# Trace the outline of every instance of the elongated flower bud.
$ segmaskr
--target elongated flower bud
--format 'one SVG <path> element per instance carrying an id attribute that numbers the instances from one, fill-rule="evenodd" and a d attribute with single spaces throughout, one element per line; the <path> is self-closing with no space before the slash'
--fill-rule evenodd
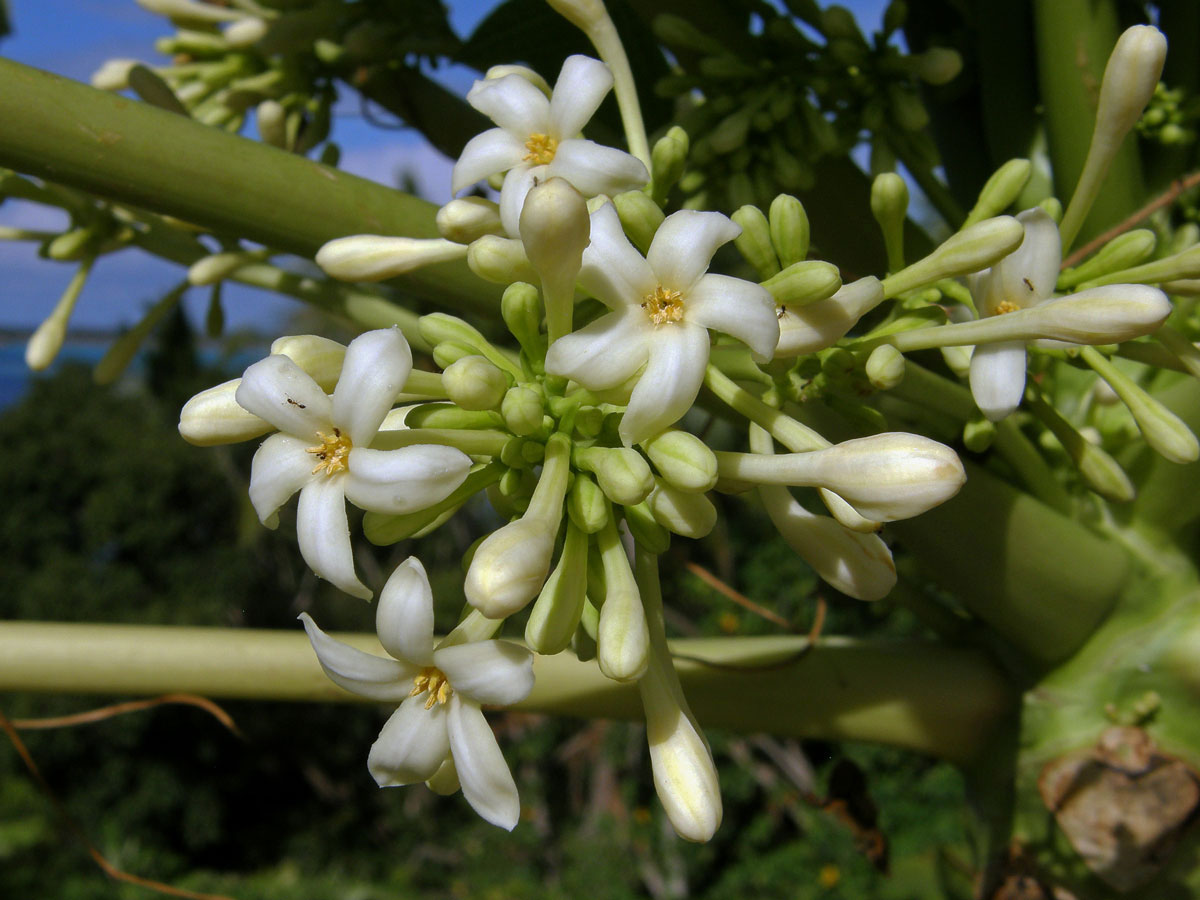
<path id="1" fill-rule="evenodd" d="M 319 266 L 332 277 L 348 281 L 381 281 L 435 263 L 467 257 L 468 247 L 443 239 L 420 239 L 374 235 L 356 235 L 330 241 L 320 248 L 315 258 Z"/>
<path id="2" fill-rule="evenodd" d="M 772 295 L 778 305 L 788 310 L 813 304 L 832 296 L 842 285 L 839 270 L 833 264 L 817 260 L 796 262 L 761 283 Z"/>
<path id="3" fill-rule="evenodd" d="M 594 534 L 604 526 L 609 517 L 609 501 L 597 484 L 586 474 L 577 472 L 567 497 L 567 507 L 572 523 L 580 530 L 587 534 Z"/>
<path id="4" fill-rule="evenodd" d="M 772 244 L 769 224 L 766 216 L 757 206 L 747 205 L 740 208 L 732 214 L 731 219 L 743 230 L 734 240 L 735 245 L 744 258 L 757 270 L 760 278 L 767 279 L 777 274 L 781 269 Z"/>
<path id="5" fill-rule="evenodd" d="M 557 12 L 581 30 L 588 32 L 598 24 L 606 20 L 608 16 L 602 0 L 547 0 L 548 4 Z"/>
<path id="6" fill-rule="evenodd" d="M 568 523 L 563 549 L 558 563 L 547 580 L 531 610 L 525 631 L 525 639 L 530 648 L 541 654 L 555 654 L 567 648 L 579 624 L 586 597 L 588 548 L 587 534 Z"/>
<path id="7" fill-rule="evenodd" d="M 1154 252 L 1157 242 L 1156 234 L 1148 229 L 1135 229 L 1113 238 L 1081 265 L 1064 271 L 1059 277 L 1059 287 L 1070 288 L 1127 269 L 1140 263 Z"/>
<path id="8" fill-rule="evenodd" d="M 516 338 L 525 352 L 531 359 L 544 357 L 546 344 L 544 338 L 540 333 L 541 307 L 537 289 L 534 285 L 523 282 L 517 282 L 508 286 L 503 293 L 501 303 L 501 312 L 508 329 Z"/>
<path id="9" fill-rule="evenodd" d="M 647 252 L 655 234 L 665 218 L 663 211 L 650 197 L 640 190 L 632 190 L 621 193 L 612 199 L 623 229 L 631 240 L 643 254 Z"/>
<path id="10" fill-rule="evenodd" d="M 802 203 L 792 195 L 780 194 L 772 201 L 769 211 L 769 224 L 772 243 L 781 265 L 785 268 L 805 260 L 808 253 L 810 237 L 810 223 Z"/>
<path id="11" fill-rule="evenodd" d="M 231 48 L 247 48 L 256 44 L 265 37 L 270 25 L 263 19 L 256 17 L 247 17 L 233 23 L 223 30 L 223 36 Z"/>
<path id="12" fill-rule="evenodd" d="M 880 227 L 884 240 L 889 269 L 896 272 L 903 267 L 904 254 L 903 249 L 904 228 L 909 200 L 909 195 L 907 186 L 902 178 L 893 171 L 876 176 L 872 183 L 870 198 L 870 206 L 873 215 Z"/>
<path id="13" fill-rule="evenodd" d="M 603 568 L 605 591 L 597 632 L 597 659 L 601 670 L 607 677 L 617 681 L 631 681 L 641 677 L 646 670 L 649 656 L 649 635 L 640 593 L 614 521 L 610 520 L 597 535 L 597 544 Z"/>
<path id="14" fill-rule="evenodd" d="M 91 269 L 92 258 L 86 258 L 77 269 L 50 315 L 40 324 L 31 337 L 26 347 L 25 360 L 28 367 L 34 371 L 41 371 L 50 366 L 60 351 L 64 341 L 69 320 Z"/>
<path id="15" fill-rule="evenodd" d="M 549 338 L 551 342 L 571 331 L 574 300 L 574 285 L 582 264 L 582 254 L 590 239 L 590 219 L 584 197 L 563 178 L 552 178 L 529 191 L 520 215 L 520 230 L 526 256 L 540 276 L 546 309 Z"/>
<path id="16" fill-rule="evenodd" d="M 532 282 L 538 281 L 538 273 L 526 256 L 521 240 L 505 238 L 497 235 L 484 235 L 470 244 L 467 255 L 468 265 L 475 274 L 487 281 L 507 285 L 517 281 Z"/>
<path id="17" fill-rule="evenodd" d="M 647 504 L 656 522 L 671 532 L 687 538 L 698 539 L 708 535 L 715 526 L 718 516 L 717 509 L 704 493 L 685 492 L 674 487 L 661 479 L 657 479 L 655 488 L 647 500 Z"/>
<path id="18" fill-rule="evenodd" d="M 831 297 L 794 310 L 790 307 L 780 311 L 780 340 L 775 353 L 776 358 L 786 358 L 814 352 L 832 345 L 855 325 L 861 317 L 884 300 L 884 289 L 878 279 L 868 276 L 844 286 Z"/>
<path id="19" fill-rule="evenodd" d="M 273 426 L 258 416 L 248 412 L 236 403 L 235 394 L 241 382 L 239 378 L 222 383 L 197 394 L 187 401 L 181 410 L 178 428 L 182 437 L 191 444 L 198 446 L 212 446 L 249 440 L 274 430 Z"/>
<path id="20" fill-rule="evenodd" d="M 1024 228 L 1016 218 L 1007 215 L 983 220 L 954 234 L 926 257 L 889 276 L 883 282 L 885 295 L 889 297 L 948 278 L 956 277 L 979 271 L 990 266 L 1019 247 L 1024 238 Z"/>
<path id="21" fill-rule="evenodd" d="M 251 254 L 240 252 L 224 252 L 203 257 L 189 267 L 187 274 L 188 281 L 192 284 L 198 286 L 211 285 L 228 277 L 245 265 L 259 261 L 256 257 Z"/>
<path id="22" fill-rule="evenodd" d="M 467 197 L 452 200 L 437 211 L 436 224 L 439 232 L 443 238 L 461 244 L 468 244 L 488 234 L 501 235 L 503 231 L 498 205 L 493 201 L 480 197 Z"/>
<path id="23" fill-rule="evenodd" d="M 712 450 L 697 436 L 677 429 L 668 429 L 642 445 L 651 461 L 667 483 L 679 490 L 692 493 L 703 493 L 713 488 L 717 479 L 717 462 Z"/>
<path id="24" fill-rule="evenodd" d="M 976 203 L 965 221 L 963 226 L 969 226 L 990 217 L 1000 214 L 1017 200 L 1034 171 L 1029 159 L 1012 159 L 1002 165 L 989 178 L 980 192 Z"/>
<path id="25" fill-rule="evenodd" d="M 661 206 L 665 203 L 671 188 L 678 182 L 684 171 L 689 150 L 689 139 L 687 133 L 678 126 L 673 126 L 664 137 L 660 138 L 653 147 L 651 157 L 651 167 L 653 200 Z"/>
<path id="26" fill-rule="evenodd" d="M 91 77 L 90 82 L 96 89 L 111 91 L 120 91 L 129 88 L 129 74 L 133 67 L 140 64 L 138 60 L 128 59 L 110 59 L 103 63 Z"/>
<path id="27" fill-rule="evenodd" d="M 215 23 L 236 21 L 246 17 L 244 12 L 196 0 L 136 0 L 139 6 L 153 13 L 181 21 L 200 23 Z"/>

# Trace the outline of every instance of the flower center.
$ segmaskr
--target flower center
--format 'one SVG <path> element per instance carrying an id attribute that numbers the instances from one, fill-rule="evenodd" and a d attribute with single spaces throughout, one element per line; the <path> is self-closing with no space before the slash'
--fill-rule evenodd
<path id="1" fill-rule="evenodd" d="M 994 315 L 1001 315 L 1019 311 L 1022 307 L 1014 302 L 1006 300 L 998 304 L 993 314 Z"/>
<path id="2" fill-rule="evenodd" d="M 558 140 L 548 135 L 540 133 L 534 133 L 529 136 L 525 144 L 527 152 L 523 157 L 524 161 L 537 165 L 546 165 L 553 161 L 558 147 Z"/>
<path id="3" fill-rule="evenodd" d="M 653 293 L 646 295 L 641 306 L 653 324 L 658 325 L 681 322 L 685 308 L 681 292 L 665 289 L 662 285 L 658 285 Z"/>
<path id="4" fill-rule="evenodd" d="M 444 673 L 436 667 L 429 666 L 424 668 L 413 678 L 414 686 L 409 695 L 412 698 L 428 691 L 428 696 L 424 705 L 426 709 L 430 709 L 437 704 L 446 704 L 453 692 Z"/>
<path id="5" fill-rule="evenodd" d="M 323 432 L 317 432 L 317 436 L 323 443 L 305 449 L 307 453 L 315 455 L 318 461 L 312 470 L 313 475 L 323 472 L 327 475 L 333 475 L 346 470 L 348 465 L 348 457 L 353 445 L 348 435 L 343 435 L 339 428 L 334 427 L 330 435 Z"/>

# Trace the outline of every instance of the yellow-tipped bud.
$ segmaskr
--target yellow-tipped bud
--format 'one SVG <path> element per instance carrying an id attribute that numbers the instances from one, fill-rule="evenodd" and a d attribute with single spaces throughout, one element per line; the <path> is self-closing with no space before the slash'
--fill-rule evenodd
<path id="1" fill-rule="evenodd" d="M 530 648 L 540 654 L 555 654 L 567 648 L 579 624 L 585 603 L 587 582 L 588 540 L 587 534 L 569 523 L 562 551 L 558 563 L 548 578 L 531 610 L 525 631 L 525 639 Z"/>

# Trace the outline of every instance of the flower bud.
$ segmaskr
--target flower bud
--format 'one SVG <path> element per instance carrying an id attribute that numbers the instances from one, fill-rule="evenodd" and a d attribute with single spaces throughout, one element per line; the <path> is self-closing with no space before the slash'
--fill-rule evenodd
<path id="1" fill-rule="evenodd" d="M 544 411 L 544 400 L 541 394 L 532 388 L 521 385 L 509 389 L 502 399 L 501 413 L 507 426 L 512 433 L 521 436 L 528 436 L 539 432 L 542 426 Z"/>
<path id="2" fill-rule="evenodd" d="M 868 276 L 841 287 L 832 297 L 794 309 L 789 307 L 779 313 L 780 340 L 775 353 L 775 358 L 786 358 L 814 352 L 832 345 L 855 325 L 859 319 L 884 300 L 884 290 L 878 279 Z"/>
<path id="3" fill-rule="evenodd" d="M 646 498 L 654 486 L 654 479 L 647 462 L 635 449 L 623 448 L 590 447 L 577 450 L 574 456 L 576 465 L 593 474 L 604 494 L 618 504 L 627 506 L 639 503 Z"/>
<path id="4" fill-rule="evenodd" d="M 240 268 L 246 265 L 259 261 L 251 254 L 240 252 L 224 252 L 203 257 L 188 268 L 187 276 L 188 280 L 192 285 L 201 286 L 211 285 L 230 276 Z"/>
<path id="5" fill-rule="evenodd" d="M 1157 244 L 1157 238 L 1154 232 L 1148 229 L 1135 229 L 1115 237 L 1079 266 L 1064 271 L 1059 278 L 1059 286 L 1064 289 L 1102 278 L 1107 275 L 1128 269 L 1139 264 L 1153 253 Z"/>
<path id="6" fill-rule="evenodd" d="M 567 497 L 567 509 L 573 524 L 586 534 L 593 534 L 599 531 L 608 520 L 610 512 L 608 499 L 593 479 L 584 473 L 577 472 Z"/>
<path id="7" fill-rule="evenodd" d="M 590 240 L 590 219 L 584 198 L 568 181 L 555 177 L 533 187 L 526 197 L 519 219 L 521 236 L 526 255 L 541 278 L 543 297 L 546 309 L 548 331 L 551 341 L 571 332 L 575 281 L 582 265 L 582 254 Z"/>
<path id="8" fill-rule="evenodd" d="M 467 247 L 444 239 L 421 239 L 375 235 L 355 235 L 330 241 L 319 249 L 315 258 L 318 265 L 332 277 L 347 281 L 380 281 L 413 271 L 427 265 L 461 258 L 467 255 Z"/>
<path id="9" fill-rule="evenodd" d="M 989 178 L 980 192 L 976 203 L 965 221 L 963 226 L 969 226 L 990 217 L 998 215 L 1015 203 L 1031 177 L 1033 169 L 1032 163 L 1026 159 L 1012 159 L 1001 166 Z"/>
<path id="10" fill-rule="evenodd" d="M 223 36 L 230 47 L 239 49 L 251 47 L 259 42 L 267 33 L 269 26 L 267 22 L 260 18 L 251 16 L 234 22 L 224 29 Z"/>
<path id="11" fill-rule="evenodd" d="M 597 25 L 608 19 L 608 14 L 601 0 L 547 0 L 548 4 L 557 12 L 585 33 L 589 33 Z"/>
<path id="12" fill-rule="evenodd" d="M 1154 332 L 1170 313 L 1173 305 L 1161 291 L 1144 285 L 1110 285 L 1051 300 L 1019 312 L 1032 313 L 1028 318 L 1040 337 L 1086 344 L 1105 344 L 1129 340 Z M 989 320 L 1002 320 L 1010 316 L 997 316 Z"/>
<path id="13" fill-rule="evenodd" d="M 554 531 L 539 519 L 524 517 L 504 526 L 486 537 L 476 550 L 467 573 L 464 588 L 467 600 L 486 617 L 497 619 L 504 618 L 517 612 L 539 593 L 548 575 L 555 539 Z"/>
<path id="14" fill-rule="evenodd" d="M 698 539 L 708 535 L 715 526 L 718 515 L 717 509 L 705 494 L 682 491 L 659 479 L 647 500 L 647 504 L 656 522 L 671 532 L 687 538 Z"/>
<path id="15" fill-rule="evenodd" d="M 880 227 L 883 237 L 890 271 L 897 271 L 904 266 L 903 238 L 909 200 L 908 188 L 903 179 L 894 172 L 885 172 L 875 177 L 872 183 L 870 198 L 871 211 Z"/>
<path id="16" fill-rule="evenodd" d="M 444 370 L 461 358 L 476 354 L 475 349 L 462 343 L 453 341 L 446 341 L 434 345 L 432 356 L 436 365 Z"/>
<path id="17" fill-rule="evenodd" d="M 531 610 L 525 631 L 525 641 L 535 653 L 550 655 L 566 650 L 579 624 L 586 597 L 588 548 L 588 537 L 584 532 L 568 524 L 562 552 L 557 565 L 547 580 Z"/>
<path id="18" fill-rule="evenodd" d="M 503 235 L 503 230 L 498 205 L 493 201 L 480 197 L 467 197 L 452 200 L 438 210 L 436 217 L 436 224 L 440 235 L 445 239 L 461 244 L 468 244 L 488 234 Z"/>
<path id="19" fill-rule="evenodd" d="M 647 736 L 656 791 L 673 828 L 683 839 L 702 843 L 712 838 L 722 819 L 722 805 L 718 777 L 709 748 L 687 705 L 669 659 L 660 659 L 657 651 L 638 685 L 645 712 Z"/>
<path id="20" fill-rule="evenodd" d="M 91 77 L 90 83 L 95 88 L 108 91 L 122 91 L 129 87 L 129 74 L 133 67 L 140 64 L 136 59 L 109 59 L 101 65 Z"/>
<path id="21" fill-rule="evenodd" d="M 660 205 L 664 204 L 671 189 L 679 180 L 685 168 L 689 149 L 689 139 L 686 132 L 678 126 L 673 126 L 666 135 L 655 143 L 651 155 L 651 183 L 654 201 Z"/>
<path id="22" fill-rule="evenodd" d="M 741 207 L 732 214 L 731 219 L 741 227 L 741 232 L 734 240 L 735 245 L 744 258 L 754 267 L 762 279 L 768 279 L 780 273 L 780 266 L 771 241 L 770 228 L 767 218 L 757 206 L 747 205 Z"/>
<path id="23" fill-rule="evenodd" d="M 603 570 L 605 589 L 597 631 L 597 657 L 600 669 L 606 677 L 618 681 L 632 681 L 638 679 L 646 670 L 649 655 L 649 635 L 640 593 L 614 522 L 610 520 L 599 533 L 596 539 Z"/>
<path id="24" fill-rule="evenodd" d="M 484 235 L 469 245 L 467 256 L 468 265 L 477 276 L 489 282 L 507 285 L 517 281 L 534 282 L 538 281 L 538 273 L 526 256 L 524 248 L 520 240 L 506 238 L 496 235 Z"/>
<path id="25" fill-rule="evenodd" d="M 517 282 L 508 286 L 502 295 L 501 306 L 502 316 L 509 330 L 516 338 L 530 358 L 545 356 L 545 340 L 540 331 L 542 314 L 538 291 L 534 285 L 523 282 Z"/>
<path id="26" fill-rule="evenodd" d="M 647 252 L 655 234 L 665 218 L 663 211 L 650 197 L 640 190 L 631 190 L 617 195 L 612 199 L 624 230 L 632 242 L 643 254 Z"/>
<path id="27" fill-rule="evenodd" d="M 953 49 L 940 47 L 933 47 L 921 54 L 918 58 L 917 74 L 919 78 L 929 84 L 937 86 L 946 84 L 955 78 L 961 72 L 963 64 L 961 55 Z"/>
<path id="28" fill-rule="evenodd" d="M 171 19 L 191 23 L 214 23 L 238 21 L 247 15 L 243 12 L 195 0 L 136 0 L 138 5 L 151 12 Z"/>
<path id="29" fill-rule="evenodd" d="M 713 488 L 717 478 L 717 463 L 714 453 L 699 437 L 678 429 L 669 429 L 642 444 L 650 460 L 666 482 L 676 489 L 691 493 L 703 493 Z"/>
<path id="30" fill-rule="evenodd" d="M 1200 246 L 1195 246 L 1190 249 L 1132 268 L 1125 269 L 1095 278 L 1084 284 L 1088 288 L 1122 282 L 1158 283 L 1176 280 L 1192 279 L 1200 276 Z"/>
<path id="31" fill-rule="evenodd" d="M 45 254 L 48 258 L 60 261 L 69 261 L 81 259 L 86 253 L 97 235 L 92 227 L 72 228 L 50 240 L 45 249 Z"/>
<path id="32" fill-rule="evenodd" d="M 452 403 L 428 403 L 415 406 L 405 416 L 405 427 L 414 428 L 469 430 L 498 428 L 501 424 L 501 419 L 494 412 L 478 410 L 474 411 L 460 408 Z"/>
<path id="33" fill-rule="evenodd" d="M 314 379 L 321 388 L 328 393 L 332 393 L 340 377 L 346 351 L 345 346 L 333 340 L 315 335 L 295 335 L 280 337 L 273 342 L 270 349 L 271 355 L 282 355 L 289 358 Z"/>
<path id="34" fill-rule="evenodd" d="M 967 449 L 975 453 L 985 452 L 992 444 L 996 435 L 996 424 L 984 416 L 980 415 L 974 417 L 966 422 L 963 427 L 963 442 Z"/>
<path id="35" fill-rule="evenodd" d="M 883 283 L 886 297 L 891 297 L 937 281 L 979 271 L 990 266 L 1019 247 L 1024 238 L 1024 228 L 1015 217 L 1000 216 L 981 221 L 954 234 L 926 257 L 899 271 L 888 276 Z"/>
<path id="36" fill-rule="evenodd" d="M 492 410 L 499 407 L 509 386 L 508 378 L 504 372 L 481 356 L 472 355 L 458 360 L 444 370 L 443 383 L 446 393 L 451 402 L 465 410 Z"/>
<path id="37" fill-rule="evenodd" d="M 865 373 L 872 386 L 879 390 L 890 390 L 898 385 L 903 379 L 905 371 L 905 358 L 900 352 L 890 345 L 884 344 L 875 348 L 870 354 L 865 365 Z"/>
<path id="38" fill-rule="evenodd" d="M 60 351 L 65 338 L 68 322 L 89 274 L 92 262 L 86 258 L 77 269 L 51 313 L 36 329 L 26 346 L 25 359 L 27 366 L 34 371 L 41 371 L 49 367 Z"/>
<path id="39" fill-rule="evenodd" d="M 781 265 L 786 268 L 805 260 L 808 253 L 810 237 L 810 224 L 802 203 L 796 198 L 790 195 L 780 194 L 772 201 L 769 212 L 769 225 L 772 243 Z"/>
<path id="40" fill-rule="evenodd" d="M 1101 85 L 1097 111 L 1095 136 L 1092 141 L 1109 143 L 1115 149 L 1138 120 L 1152 96 L 1161 76 L 1167 49 L 1166 38 L 1156 27 L 1145 25 L 1138 25 L 1129 28 L 1120 36 L 1107 63 Z"/>
<path id="41" fill-rule="evenodd" d="M 778 305 L 789 309 L 798 308 L 830 298 L 842 285 L 839 270 L 832 263 L 816 260 L 796 262 L 761 283 L 772 295 Z"/>
<path id="42" fill-rule="evenodd" d="M 256 107 L 255 116 L 256 126 L 261 140 L 265 143 L 281 149 L 287 149 L 287 129 L 286 125 L 287 113 L 282 104 L 272 98 L 263 101 Z"/>
<path id="43" fill-rule="evenodd" d="M 242 380 L 237 378 L 212 387 L 197 394 L 187 401 L 181 410 L 178 428 L 183 439 L 196 446 L 212 446 L 249 440 L 274 430 L 273 426 L 254 414 L 248 412 L 236 402 L 235 393 Z"/>

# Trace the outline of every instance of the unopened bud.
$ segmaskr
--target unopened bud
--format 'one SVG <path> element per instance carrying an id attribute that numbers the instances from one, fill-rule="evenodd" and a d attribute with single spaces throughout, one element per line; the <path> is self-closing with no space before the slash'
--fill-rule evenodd
<path id="1" fill-rule="evenodd" d="M 945 278 L 955 277 L 979 271 L 990 266 L 1019 247 L 1024 238 L 1024 227 L 1015 217 L 1001 216 L 981 221 L 954 234 L 926 257 L 899 271 L 888 276 L 883 283 L 886 296 L 891 297 Z"/>
<path id="2" fill-rule="evenodd" d="M 908 188 L 903 179 L 894 172 L 886 172 L 876 176 L 872 183 L 870 199 L 871 211 L 880 227 L 883 237 L 890 270 L 897 271 L 904 266 L 903 238 L 909 200 Z"/>
<path id="3" fill-rule="evenodd" d="M 72 229 L 53 238 L 46 246 L 45 253 L 48 258 L 60 261 L 68 261 L 79 260 L 87 254 L 96 237 L 96 233 L 90 226 Z"/>
<path id="4" fill-rule="evenodd" d="M 198 446 L 212 446 L 249 440 L 274 430 L 272 425 L 241 407 L 235 400 L 236 391 L 241 382 L 239 377 L 196 394 L 186 402 L 181 411 L 178 428 L 182 437 L 191 444 Z"/>
<path id="5" fill-rule="evenodd" d="M 1107 63 L 1101 85 L 1097 113 L 1095 141 L 1107 141 L 1118 146 L 1129 131 L 1136 123 L 1152 96 L 1161 76 L 1167 49 L 1166 38 L 1156 27 L 1145 25 L 1129 27 L 1120 37 Z"/>
<path id="6" fill-rule="evenodd" d="M 452 200 L 438 210 L 436 217 L 436 225 L 442 237 L 455 243 L 468 244 L 487 234 L 501 235 L 503 231 L 498 205 L 493 201 L 480 197 L 466 197 Z"/>
<path id="7" fill-rule="evenodd" d="M 981 415 L 968 420 L 963 427 L 963 442 L 967 449 L 975 453 L 984 453 L 992 444 L 996 435 L 996 423 Z"/>
<path id="8" fill-rule="evenodd" d="M 446 341 L 434 345 L 432 353 L 435 364 L 443 370 L 462 358 L 476 354 L 475 348 L 457 341 Z"/>
<path id="9" fill-rule="evenodd" d="M 705 494 L 681 491 L 662 480 L 657 480 L 655 487 L 647 500 L 647 504 L 655 520 L 669 531 L 687 538 L 698 539 L 708 535 L 715 526 L 718 516 L 717 509 Z"/>
<path id="10" fill-rule="evenodd" d="M 593 474 L 604 494 L 614 502 L 624 506 L 634 505 L 643 501 L 654 487 L 654 478 L 645 459 L 637 450 L 623 448 L 590 447 L 577 450 L 574 457 L 577 466 Z"/>
<path id="11" fill-rule="evenodd" d="M 775 353 L 775 358 L 786 358 L 814 352 L 832 345 L 852 328 L 862 316 L 884 300 L 884 290 L 878 279 L 869 276 L 843 286 L 833 296 L 796 309 L 782 308 L 779 316 L 780 340 Z"/>
<path id="12" fill-rule="evenodd" d="M 51 313 L 39 326 L 31 337 L 26 346 L 25 359 L 27 366 L 34 371 L 41 371 L 49 367 L 60 351 L 64 341 L 69 320 L 91 269 L 91 260 L 85 260 L 78 268 Z"/>
<path id="13" fill-rule="evenodd" d="M 91 77 L 90 83 L 94 87 L 101 90 L 114 91 L 121 91 L 129 88 L 129 74 L 133 67 L 139 65 L 139 61 L 130 59 L 112 59 L 104 62 Z"/>
<path id="14" fill-rule="evenodd" d="M 470 244 L 467 255 L 467 262 L 472 271 L 482 279 L 494 283 L 507 285 L 517 281 L 534 282 L 538 281 L 538 273 L 526 256 L 521 240 L 506 238 L 496 235 L 485 235 Z"/>
<path id="15" fill-rule="evenodd" d="M 528 436 L 539 432 L 542 426 L 544 411 L 544 399 L 540 393 L 532 388 L 521 385 L 509 389 L 504 395 L 501 406 L 501 413 L 507 426 L 512 433 L 521 436 Z"/>
<path id="16" fill-rule="evenodd" d="M 1172 255 L 1131 268 L 1124 269 L 1092 279 L 1084 284 L 1085 288 L 1122 282 L 1158 283 L 1192 279 L 1200 277 L 1200 245 Z"/>
<path id="17" fill-rule="evenodd" d="M 499 407 L 509 386 L 508 378 L 504 372 L 481 356 L 472 355 L 458 360 L 443 371 L 443 384 L 448 398 L 455 404 L 465 410 L 492 410 Z"/>
<path id="18" fill-rule="evenodd" d="M 267 22 L 260 18 L 251 16 L 234 22 L 223 31 L 223 36 L 231 48 L 247 48 L 259 42 L 267 33 L 269 27 Z"/>
<path id="19" fill-rule="evenodd" d="M 781 265 L 786 268 L 805 260 L 808 253 L 810 238 L 810 224 L 802 203 L 795 197 L 781 193 L 772 201 L 769 212 L 769 225 L 772 243 Z"/>
<path id="20" fill-rule="evenodd" d="M 508 328 L 531 359 L 545 356 L 545 339 L 540 330 L 542 314 L 538 290 L 534 285 L 524 282 L 518 282 L 508 286 L 503 293 L 501 301 L 501 314 Z"/>
<path id="21" fill-rule="evenodd" d="M 321 388 L 328 393 L 332 393 L 339 379 L 346 352 L 344 345 L 330 339 L 315 335 L 295 335 L 278 338 L 271 344 L 270 354 L 286 356 L 312 377 Z"/>
<path id="22" fill-rule="evenodd" d="M 796 309 L 828 299 L 842 287 L 840 272 L 834 264 L 818 260 L 795 262 L 762 283 L 776 301 L 777 305 L 791 309 Z"/>
<path id="23" fill-rule="evenodd" d="M 558 562 L 548 578 L 531 610 L 525 631 L 525 641 L 538 654 L 551 655 L 566 649 L 579 625 L 586 597 L 588 550 L 588 535 L 572 525 L 568 524 L 562 552 Z"/>
<path id="24" fill-rule="evenodd" d="M 581 30 L 589 34 L 594 27 L 608 19 L 608 15 L 602 0 L 547 0 L 548 4 L 557 12 Z"/>
<path id="25" fill-rule="evenodd" d="M 967 378 L 970 370 L 970 364 L 973 348 L 969 346 L 951 346 L 939 348 L 944 361 L 952 373 L 959 378 Z"/>
<path id="26" fill-rule="evenodd" d="M 597 632 L 597 657 L 600 668 L 606 677 L 618 681 L 632 681 L 640 677 L 646 670 L 649 654 L 649 635 L 640 593 L 629 564 L 629 560 L 619 536 L 615 522 L 609 521 L 599 533 L 596 539 L 603 570 L 605 590 Z"/>
<path id="27" fill-rule="evenodd" d="M 516 613 L 540 592 L 548 574 L 556 535 L 543 521 L 521 518 L 488 535 L 475 551 L 464 584 L 465 594 L 471 605 L 490 618 L 500 619 Z"/>
<path id="28" fill-rule="evenodd" d="M 625 521 L 630 533 L 638 545 L 650 553 L 660 555 L 668 550 L 670 545 L 670 535 L 655 519 L 647 503 L 644 502 L 624 508 Z"/>
<path id="29" fill-rule="evenodd" d="M 651 461 L 667 483 L 678 490 L 691 493 L 703 493 L 713 488 L 717 479 L 717 460 L 712 450 L 698 437 L 688 432 L 676 429 L 669 429 L 642 444 Z"/>
<path id="30" fill-rule="evenodd" d="M 870 354 L 865 365 L 865 373 L 872 386 L 879 390 L 890 390 L 898 385 L 903 379 L 905 371 L 905 358 L 900 352 L 890 345 L 884 344 L 875 348 Z"/>
<path id="31" fill-rule="evenodd" d="M 665 203 L 670 190 L 679 180 L 685 168 L 689 149 L 688 133 L 678 126 L 673 126 L 664 137 L 659 139 L 652 149 L 651 160 L 652 188 L 654 201 L 660 205 Z"/>
<path id="32" fill-rule="evenodd" d="M 664 211 L 646 194 L 638 189 L 617 194 L 613 199 L 623 229 L 634 244 L 643 254 L 647 252 L 655 234 L 664 219 Z"/>
<path id="33" fill-rule="evenodd" d="M 1070 288 L 1136 266 L 1152 254 L 1157 246 L 1157 238 L 1154 232 L 1148 229 L 1136 229 L 1115 237 L 1079 266 L 1066 270 L 1060 275 L 1059 284 L 1061 288 Z"/>
<path id="34" fill-rule="evenodd" d="M 265 143 L 281 149 L 287 149 L 287 128 L 286 124 L 287 114 L 286 110 L 281 103 L 272 99 L 263 100 L 256 108 L 255 115 L 256 126 L 261 140 Z"/>
<path id="35" fill-rule="evenodd" d="M 933 47 L 921 54 L 918 58 L 917 76 L 927 83 L 936 86 L 946 84 L 955 78 L 961 71 L 963 66 L 961 55 L 951 48 Z"/>
<path id="36" fill-rule="evenodd" d="M 227 8 L 196 0 L 136 0 L 139 6 L 153 13 L 181 21 L 199 23 L 214 23 L 236 21 L 247 15 L 240 11 Z"/>
<path id="37" fill-rule="evenodd" d="M 566 179 L 554 177 L 532 188 L 527 195 L 519 219 L 521 236 L 526 256 L 540 276 L 547 316 L 547 325 L 551 341 L 571 331 L 574 300 L 574 285 L 582 264 L 582 254 L 590 240 L 590 219 L 584 198 Z M 645 198 L 660 216 L 661 211 Z"/>
<path id="38" fill-rule="evenodd" d="M 317 264 L 330 276 L 347 281 L 380 281 L 415 270 L 427 265 L 462 258 L 467 255 L 467 247 L 444 239 L 420 239 L 374 235 L 356 235 L 330 241 L 320 248 L 315 257 Z"/>
<path id="39" fill-rule="evenodd" d="M 980 193 L 976 203 L 965 221 L 963 226 L 969 226 L 988 218 L 998 215 L 1015 203 L 1031 177 L 1033 170 L 1032 163 L 1026 159 L 1012 159 L 1004 164 L 988 179 Z"/>
<path id="40" fill-rule="evenodd" d="M 734 240 L 735 245 L 744 258 L 755 268 L 761 279 L 768 279 L 780 272 L 780 266 L 771 240 L 770 227 L 766 216 L 757 206 L 746 205 L 734 212 L 730 218 L 743 230 Z"/>
<path id="41" fill-rule="evenodd" d="M 596 534 L 609 519 L 609 502 L 604 493 L 592 478 L 585 473 L 577 472 L 567 497 L 567 510 L 573 524 L 580 530 L 587 534 Z"/>
<path id="42" fill-rule="evenodd" d="M 255 256 L 242 252 L 224 252 L 203 257 L 189 267 L 187 274 L 188 281 L 192 284 L 198 286 L 210 285 L 229 277 L 241 267 L 259 261 Z"/>

